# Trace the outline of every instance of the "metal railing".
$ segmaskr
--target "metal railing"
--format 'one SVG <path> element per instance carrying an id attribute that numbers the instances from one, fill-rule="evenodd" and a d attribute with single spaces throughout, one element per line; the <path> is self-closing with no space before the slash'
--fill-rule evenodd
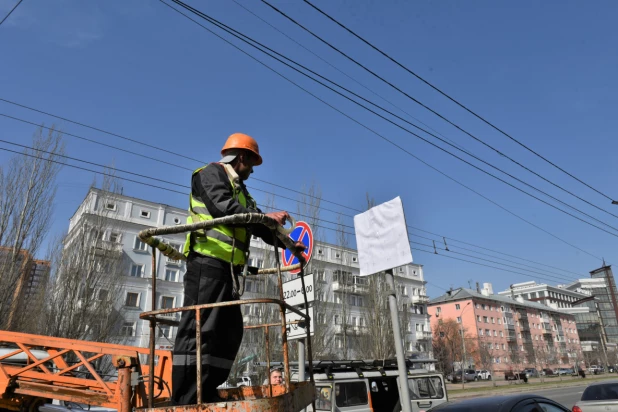
<path id="1" fill-rule="evenodd" d="M 275 304 L 279 306 L 281 322 L 274 324 L 256 325 L 251 327 L 263 327 L 267 332 L 269 327 L 280 326 L 281 330 L 285 374 L 290 378 L 289 355 L 286 326 L 286 309 L 299 315 L 306 324 L 310 382 L 314 385 L 312 365 L 312 349 L 310 333 L 310 319 L 308 311 L 308 302 L 305 294 L 305 313 L 285 303 L 283 295 L 283 287 L 282 272 L 291 270 L 300 269 L 299 276 L 301 280 L 303 290 L 305 289 L 304 274 L 305 257 L 295 249 L 293 241 L 287 235 L 292 231 L 282 227 L 274 220 L 263 214 L 255 213 L 248 213 L 223 217 L 191 224 L 179 225 L 148 229 L 141 231 L 138 235 L 140 239 L 152 247 L 152 311 L 141 313 L 140 318 L 150 321 L 150 338 L 149 347 L 151 355 L 149 361 L 152 369 L 154 366 L 155 340 L 155 330 L 157 322 L 166 322 L 156 316 L 186 311 L 195 311 L 196 326 L 197 374 L 197 399 L 201 401 L 202 388 L 201 375 L 202 358 L 201 349 L 201 310 L 219 307 L 249 304 Z M 277 274 L 279 290 L 279 299 L 264 298 L 222 302 L 177 308 L 156 310 L 156 249 L 169 259 L 186 260 L 185 256 L 172 246 L 155 237 L 159 235 L 168 235 L 207 229 L 220 225 L 252 225 L 261 224 L 272 230 L 275 247 L 276 266 L 274 268 L 260 269 L 257 274 Z M 277 244 L 277 239 L 283 243 L 287 249 L 291 250 L 301 263 L 291 266 L 281 267 Z M 149 381 L 150 388 L 148 403 L 148 408 L 153 408 L 154 402 L 153 395 L 154 381 Z M 288 377 L 285 381 L 285 393 L 290 393 L 290 381 Z M 271 398 L 273 394 L 272 389 L 268 393 Z"/>

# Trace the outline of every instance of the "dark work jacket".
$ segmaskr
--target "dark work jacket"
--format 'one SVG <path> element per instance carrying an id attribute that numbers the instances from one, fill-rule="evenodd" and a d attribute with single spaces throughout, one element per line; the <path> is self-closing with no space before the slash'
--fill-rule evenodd
<path id="1" fill-rule="evenodd" d="M 255 210 L 242 206 L 238 201 L 233 198 L 233 192 L 229 177 L 225 171 L 223 165 L 216 163 L 210 163 L 192 178 L 192 192 L 193 196 L 202 201 L 206 206 L 213 219 L 240 213 L 263 213 L 259 208 Z M 265 226 L 260 224 L 248 225 L 252 235 L 261 238 L 263 241 L 272 246 L 274 241 L 272 231 Z M 238 181 L 246 197 L 250 196 L 243 181 Z M 285 245 L 277 238 L 277 246 L 285 249 Z"/>

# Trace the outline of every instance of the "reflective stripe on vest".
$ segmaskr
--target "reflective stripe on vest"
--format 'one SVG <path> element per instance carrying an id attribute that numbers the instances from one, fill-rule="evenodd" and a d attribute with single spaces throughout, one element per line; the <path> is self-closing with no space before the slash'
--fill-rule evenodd
<path id="1" fill-rule="evenodd" d="M 231 262 L 235 265 L 241 265 L 245 263 L 249 242 L 247 231 L 245 227 L 238 227 L 223 225 L 218 225 L 206 230 L 199 230 L 187 234 L 184 250 L 184 254 L 188 255 L 191 250 L 201 255 L 214 257 L 227 262 Z M 213 219 L 205 204 L 190 194 L 189 216 L 186 221 L 189 224 Z M 226 171 L 232 187 L 234 201 L 235 199 L 243 206 L 252 209 L 257 209 L 255 202 L 250 195 L 246 197 L 242 190 L 234 181 L 227 169 Z M 200 172 L 205 166 L 193 171 L 193 175 Z M 232 248 L 234 255 L 232 258 Z"/>

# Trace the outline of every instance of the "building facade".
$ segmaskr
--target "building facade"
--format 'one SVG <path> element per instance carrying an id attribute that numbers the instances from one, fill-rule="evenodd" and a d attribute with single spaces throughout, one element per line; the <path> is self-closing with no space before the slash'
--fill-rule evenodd
<path id="1" fill-rule="evenodd" d="M 439 344 L 442 337 L 439 332 L 448 319 L 454 321 L 465 331 L 465 343 L 471 348 L 476 348 L 477 353 L 470 349 L 470 356 L 464 360 L 466 364 L 474 363 L 477 369 L 488 368 L 481 359 L 478 351 L 482 348 L 489 356 L 494 372 L 504 372 L 508 370 L 518 370 L 529 367 L 548 368 L 582 366 L 583 357 L 574 316 L 542 304 L 499 294 L 495 295 L 490 284 L 485 283 L 482 289 L 475 290 L 463 288 L 452 290 L 430 301 L 428 309 L 435 341 Z M 452 359 L 460 363 L 462 359 Z"/>
<path id="2" fill-rule="evenodd" d="M 39 299 L 46 281 L 49 276 L 51 265 L 50 261 L 35 259 L 29 250 L 19 250 L 13 259 L 13 252 L 12 248 L 0 247 L 0 270 L 14 272 L 9 276 L 4 276 L 4 281 L 8 281 L 8 284 L 2 286 L 12 291 L 11 296 L 7 296 L 7 301 L 10 301 L 4 320 L 6 329 L 10 329 L 15 325 L 17 312 L 31 304 L 31 299 Z M 41 302 L 36 302 L 37 305 Z"/>
<path id="3" fill-rule="evenodd" d="M 149 340 L 149 323 L 139 319 L 140 312 L 152 310 L 152 258 L 150 248 L 138 238 L 138 233 L 147 227 L 179 225 L 186 222 L 187 211 L 172 206 L 116 194 L 110 196 L 97 189 L 91 189 L 70 222 L 69 233 L 83 224 L 84 216 L 113 210 L 113 215 L 108 215 L 108 225 L 101 232 L 102 238 L 112 247 L 120 251 L 128 263 L 119 308 L 123 317 L 119 340 L 126 344 L 147 347 Z M 336 351 L 344 351 L 352 358 L 358 350 L 358 342 L 370 333 L 381 333 L 370 329 L 368 314 L 373 309 L 368 305 L 372 298 L 368 278 L 360 277 L 357 251 L 322 242 L 315 242 L 312 260 L 309 267 L 314 276 L 316 288 L 316 306 L 323 309 L 315 314 L 316 337 L 329 340 Z M 402 325 L 406 349 L 409 355 L 420 353 L 427 358 L 431 348 L 431 335 L 426 306 L 428 301 L 422 265 L 413 264 L 394 269 L 400 304 Z M 157 254 L 156 265 L 157 288 L 155 299 L 157 309 L 183 306 L 183 277 L 187 269 L 184 261 L 176 261 Z M 243 299 L 278 295 L 275 277 L 247 277 Z M 258 267 L 273 267 L 274 255 L 271 247 L 254 237 L 251 241 L 250 265 Z M 243 305 L 242 309 L 245 324 L 261 323 L 268 314 L 274 315 L 273 311 L 254 305 Z M 161 325 L 157 331 L 156 345 L 159 349 L 172 349 L 177 328 Z M 160 238 L 180 249 L 184 243 L 185 235 L 160 236 Z M 168 315 L 170 319 L 177 320 L 179 315 Z M 293 275 L 285 275 L 285 280 L 290 280 Z"/>

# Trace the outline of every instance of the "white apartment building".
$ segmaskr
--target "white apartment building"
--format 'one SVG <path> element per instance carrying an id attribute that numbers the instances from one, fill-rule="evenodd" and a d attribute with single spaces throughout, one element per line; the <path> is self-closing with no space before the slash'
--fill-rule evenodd
<path id="1" fill-rule="evenodd" d="M 151 285 L 152 257 L 150 249 L 136 235 L 147 227 L 176 225 L 186 223 L 187 211 L 176 207 L 122 195 L 113 195 L 113 201 L 99 189 L 92 188 L 70 220 L 69 233 L 85 222 L 89 214 L 99 215 L 103 211 L 114 211 L 109 217 L 109 228 L 101 232 L 103 239 L 122 252 L 127 263 L 126 282 L 119 300 L 124 318 L 121 333 L 124 344 L 147 347 L 149 340 L 149 323 L 139 319 L 140 312 L 152 310 L 152 290 Z M 343 344 L 342 330 L 366 333 L 375 333 L 366 329 L 366 297 L 368 293 L 367 279 L 359 276 L 358 256 L 355 250 L 325 243 L 315 242 L 312 260 L 316 285 L 326 285 L 322 288 L 316 287 L 316 298 L 332 306 L 333 322 L 318 318 L 314 320 L 316 328 L 328 328 L 334 335 L 334 347 L 341 348 Z M 406 349 L 409 354 L 421 352 L 421 356 L 428 356 L 431 349 L 431 333 L 426 307 L 428 301 L 422 265 L 413 264 L 395 269 L 395 278 L 399 301 L 405 311 L 403 330 L 405 335 Z M 158 309 L 183 306 L 183 278 L 186 268 L 185 262 L 168 259 L 157 252 L 156 264 L 157 280 L 156 300 Z M 250 265 L 261 267 L 272 257 L 272 248 L 258 239 L 252 239 Z M 172 349 L 176 328 L 161 325 L 157 333 L 157 348 Z M 265 296 L 264 283 L 249 279 L 245 283 L 244 299 Z M 258 306 L 243 305 L 245 324 L 253 323 L 260 317 Z M 161 237 L 168 243 L 181 247 L 186 237 L 180 234 Z M 343 307 L 342 296 L 346 298 L 345 310 L 348 319 L 337 318 Z M 341 328 L 344 322 L 352 328 Z M 170 315 L 169 318 L 177 319 L 179 315 Z"/>

